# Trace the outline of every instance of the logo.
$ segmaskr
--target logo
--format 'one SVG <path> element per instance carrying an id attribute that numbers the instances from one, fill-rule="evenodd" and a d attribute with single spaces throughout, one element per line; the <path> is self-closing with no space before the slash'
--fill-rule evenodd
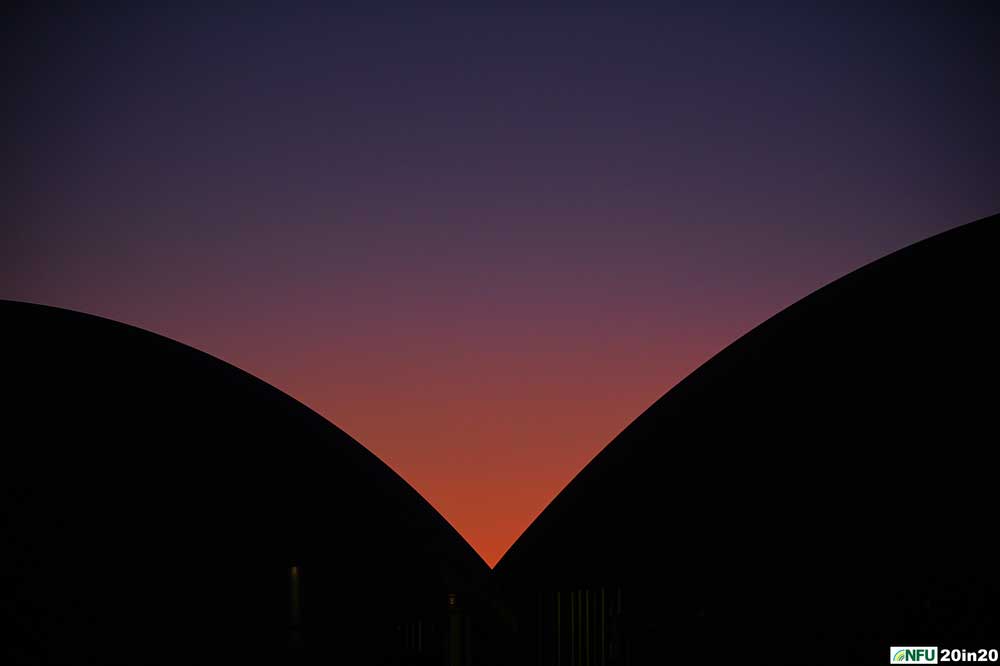
<path id="1" fill-rule="evenodd" d="M 938 651 L 936 647 L 890 647 L 890 663 L 896 664 L 900 663 L 911 664 L 938 664 Z"/>

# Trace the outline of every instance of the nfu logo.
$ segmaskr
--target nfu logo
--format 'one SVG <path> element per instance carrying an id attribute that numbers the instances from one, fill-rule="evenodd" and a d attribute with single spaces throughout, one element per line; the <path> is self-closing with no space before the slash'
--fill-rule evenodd
<path id="1" fill-rule="evenodd" d="M 890 647 L 890 663 L 927 664 L 938 664 L 938 652 L 936 647 Z"/>

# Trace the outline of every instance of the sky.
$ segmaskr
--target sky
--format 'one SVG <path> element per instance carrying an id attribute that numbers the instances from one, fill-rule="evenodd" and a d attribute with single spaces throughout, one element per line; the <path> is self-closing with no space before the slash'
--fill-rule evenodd
<path id="1" fill-rule="evenodd" d="M 5 8 L 2 33 L 5 69 L 3 223 L 0 227 L 0 297 L 71 308 L 140 326 L 216 355 L 289 393 L 352 435 L 413 485 L 492 565 L 575 474 L 624 427 L 683 377 L 754 326 L 833 279 L 905 245 L 1000 210 L 1000 12 L 985 3 L 737 3 L 623 7 L 607 5 L 419 9 L 371 3 L 318 7 L 247 3 L 240 11 L 169 6 Z"/>

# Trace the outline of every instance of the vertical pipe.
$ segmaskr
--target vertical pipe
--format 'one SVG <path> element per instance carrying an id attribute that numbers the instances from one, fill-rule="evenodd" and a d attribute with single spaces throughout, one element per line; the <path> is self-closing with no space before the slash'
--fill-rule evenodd
<path id="1" fill-rule="evenodd" d="M 537 612 L 536 633 L 537 655 L 537 665 L 542 666 L 543 660 L 543 644 L 545 635 L 544 628 L 543 599 L 544 594 L 540 589 L 537 593 Z"/>
<path id="2" fill-rule="evenodd" d="M 562 666 L 561 657 L 562 640 L 561 629 L 561 591 L 556 591 L 556 662 L 557 666 Z"/>
<path id="3" fill-rule="evenodd" d="M 600 644 L 601 666 L 606 666 L 606 636 L 605 625 L 606 617 L 605 594 L 605 588 L 601 586 L 600 593 L 600 610 L 601 614 L 600 627 Z"/>
<path id="4" fill-rule="evenodd" d="M 471 641 L 471 617 L 467 615 L 465 618 L 465 638 L 464 642 L 465 662 L 466 666 L 472 664 Z"/>
<path id="5" fill-rule="evenodd" d="M 289 646 L 293 649 L 299 649 L 302 645 L 302 601 L 301 574 L 298 566 L 294 565 L 289 568 Z"/>
<path id="6" fill-rule="evenodd" d="M 586 603 L 585 608 L 586 613 L 585 622 L 586 629 L 585 642 L 586 665 L 591 666 L 591 633 L 590 629 L 591 623 L 591 614 L 590 610 L 591 600 L 590 590 L 588 588 L 585 592 Z"/>
<path id="7" fill-rule="evenodd" d="M 623 662 L 627 665 L 631 663 L 631 659 L 629 642 L 628 627 L 621 616 L 623 612 L 623 594 L 622 589 L 619 585 L 617 589 L 618 634 L 618 639 L 619 649 Z"/>
<path id="8" fill-rule="evenodd" d="M 570 598 L 570 651 L 570 662 L 571 666 L 576 666 L 576 627 L 575 594 L 575 590 L 570 590 L 569 594 Z"/>

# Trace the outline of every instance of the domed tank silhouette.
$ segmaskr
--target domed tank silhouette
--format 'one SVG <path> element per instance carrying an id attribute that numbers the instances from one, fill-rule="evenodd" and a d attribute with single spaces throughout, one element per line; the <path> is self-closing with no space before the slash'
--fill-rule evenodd
<path id="1" fill-rule="evenodd" d="M 209 663 L 306 662 L 370 664 L 465 664 L 485 624 L 483 590 L 489 568 L 448 523 L 396 474 L 346 434 L 287 395 L 227 363 L 163 337 L 105 319 L 51 307 L 0 301 L 4 384 L 2 523 L 0 527 L 0 607 L 5 629 L 0 648 L 4 663 Z"/>
<path id="2" fill-rule="evenodd" d="M 1000 215 L 954 229 L 894 253 L 826 286 L 774 316 L 716 355 L 647 409 L 588 464 L 531 525 L 494 568 L 495 581 L 513 611 L 511 653 L 525 655 L 525 663 L 598 666 L 657 663 L 883 663 L 891 646 L 984 647 L 1000 639 L 1000 549 L 997 545 L 997 443 L 1000 274 Z"/>

